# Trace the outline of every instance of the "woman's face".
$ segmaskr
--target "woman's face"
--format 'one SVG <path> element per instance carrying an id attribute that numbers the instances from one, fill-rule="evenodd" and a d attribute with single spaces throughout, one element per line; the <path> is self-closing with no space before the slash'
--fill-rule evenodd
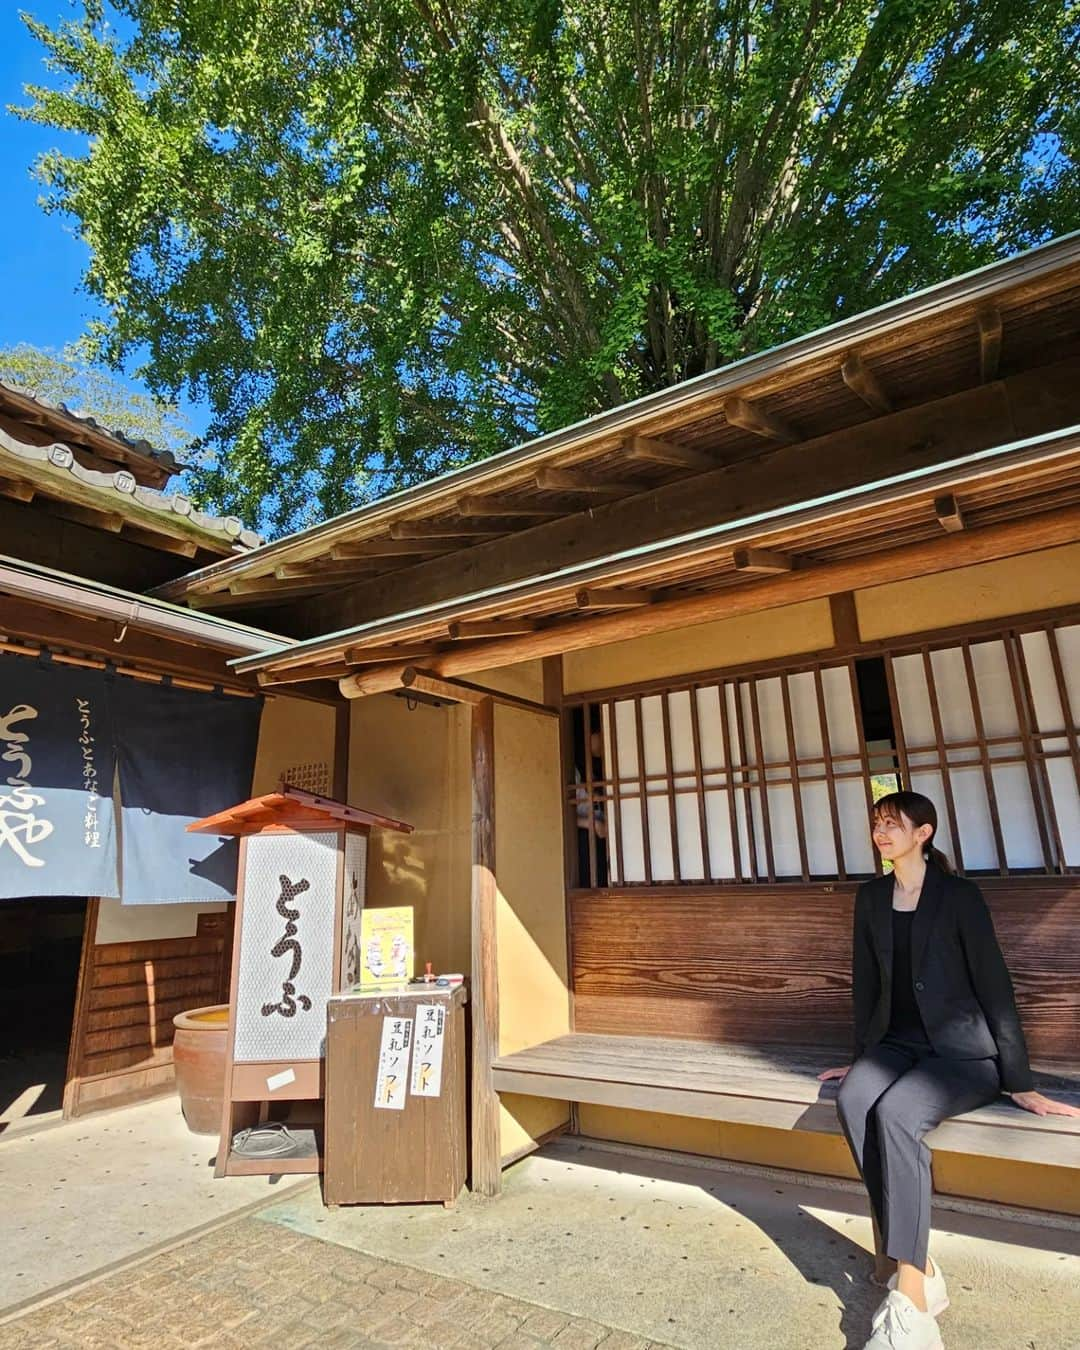
<path id="1" fill-rule="evenodd" d="M 930 825 L 915 826 L 909 818 L 901 812 L 896 814 L 879 814 L 874 817 L 872 829 L 873 842 L 883 860 L 894 861 L 916 852 L 920 852 L 932 833 Z"/>

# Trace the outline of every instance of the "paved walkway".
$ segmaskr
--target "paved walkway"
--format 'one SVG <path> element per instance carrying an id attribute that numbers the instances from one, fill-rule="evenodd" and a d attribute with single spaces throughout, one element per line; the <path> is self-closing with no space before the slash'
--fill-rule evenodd
<path id="1" fill-rule="evenodd" d="M 184 1234 L 271 1200 L 293 1185 L 295 1178 L 284 1177 L 276 1187 L 265 1177 L 232 1178 L 226 1183 L 214 1182 L 212 1165 L 217 1138 L 190 1134 L 186 1127 L 175 1095 L 125 1108 L 102 1112 L 77 1120 L 0 1136 L 0 1247 L 0 1313 L 59 1286 L 149 1251 Z"/>
<path id="2" fill-rule="evenodd" d="M 655 1343 L 535 1304 L 494 1294 L 462 1282 L 373 1258 L 260 1222 L 241 1220 L 0 1326 L 0 1350 L 195 1350 L 257 1350 L 263 1346 L 279 1350 L 354 1350 L 386 1346 L 467 1347 L 471 1350 L 533 1350 L 548 1346 L 558 1350 L 646 1350 Z"/>

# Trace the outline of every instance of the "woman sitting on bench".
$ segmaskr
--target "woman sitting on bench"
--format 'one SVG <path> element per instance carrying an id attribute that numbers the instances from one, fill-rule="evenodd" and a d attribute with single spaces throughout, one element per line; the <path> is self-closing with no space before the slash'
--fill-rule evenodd
<path id="1" fill-rule="evenodd" d="M 866 1350 L 943 1350 L 937 1317 L 949 1304 L 942 1272 L 928 1257 L 931 1187 L 930 1152 L 922 1137 L 941 1121 L 989 1103 L 1004 1090 L 1018 1106 L 1038 1114 L 1080 1115 L 1080 1109 L 1053 1101 L 1034 1090 L 1012 985 L 985 902 L 976 884 L 954 875 L 946 857 L 932 845 L 938 821 L 933 802 L 920 794 L 903 790 L 880 799 L 873 811 L 873 841 L 883 859 L 892 863 L 892 872 L 861 885 L 854 905 L 853 992 L 856 1054 L 852 1066 L 826 1070 L 819 1078 L 842 1080 L 837 1107 L 844 1132 L 869 1196 L 886 1255 L 898 1264 L 888 1295 L 875 1314 Z"/>

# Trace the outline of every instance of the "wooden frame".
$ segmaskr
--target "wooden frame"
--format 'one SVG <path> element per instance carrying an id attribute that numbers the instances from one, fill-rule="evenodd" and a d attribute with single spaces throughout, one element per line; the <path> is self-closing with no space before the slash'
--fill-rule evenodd
<path id="1" fill-rule="evenodd" d="M 95 944 L 100 900 L 95 896 L 87 899 L 76 991 L 62 1100 L 63 1119 L 70 1119 L 77 1113 L 81 1066 L 89 1006 L 92 961 Z"/>
<path id="2" fill-rule="evenodd" d="M 1068 758 L 1080 783 L 1080 728 L 1070 703 L 1056 629 L 1080 621 L 1080 613 L 1070 607 L 1047 618 L 996 622 L 848 648 L 846 654 L 819 653 L 812 659 L 775 661 L 747 667 L 644 682 L 619 689 L 564 696 L 565 710 L 590 726 L 593 707 L 601 707 L 609 729 L 610 770 L 604 779 L 594 780 L 587 750 L 584 785 L 564 771 L 564 799 L 575 808 L 583 785 L 591 805 L 601 804 L 617 841 L 614 856 L 621 874 L 608 883 L 636 888 L 653 884 L 647 803 L 660 797 L 668 799 L 675 883 L 682 881 L 675 798 L 692 793 L 697 799 L 704 878 L 690 886 L 729 881 L 712 875 L 705 791 L 724 791 L 731 815 L 731 841 L 738 883 L 845 879 L 852 874 L 844 857 L 836 784 L 856 778 L 865 784 L 869 813 L 873 772 L 863 726 L 855 667 L 857 656 L 883 659 L 894 731 L 892 769 L 905 784 L 911 781 L 911 758 L 918 759 L 914 773 L 941 772 L 943 808 L 959 869 L 964 869 L 963 841 L 950 773 L 973 765 L 950 760 L 950 752 L 972 751 L 982 769 L 998 866 L 980 875 L 1010 875 L 993 770 L 1019 762 L 1028 765 L 1032 800 L 1044 854 L 1040 876 L 1080 871 L 1067 863 L 1047 768 L 1049 761 Z M 1008 656 L 1018 728 L 1017 734 L 987 736 L 970 647 L 981 641 L 1002 641 Z M 976 736 L 960 740 L 946 736 L 931 653 L 952 648 L 961 651 Z M 892 670 L 894 659 L 921 654 L 934 729 L 933 744 L 911 745 Z M 825 781 L 838 871 L 832 875 L 811 874 L 806 848 L 801 786 Z M 1022 636 L 1045 633 L 1065 724 L 1060 729 L 1038 730 Z M 858 753 L 832 751 L 821 680 L 824 670 L 847 669 L 858 734 Z M 790 788 L 799 836 L 800 874 L 777 877 L 767 789 Z M 791 710 L 789 677 L 807 672 L 814 675 L 821 754 L 798 756 Z M 787 758 L 767 759 L 763 756 L 758 684 L 763 679 L 780 679 Z M 702 763 L 697 690 L 717 687 L 725 752 L 723 768 L 706 771 Z M 624 799 L 640 802 L 645 881 L 623 880 L 622 811 Z M 694 763 L 689 771 L 674 772 L 671 755 L 670 697 L 684 692 L 689 695 Z M 646 773 L 642 726 L 642 700 L 660 697 L 666 766 L 662 772 Z M 633 705 L 638 770 L 636 786 L 618 772 L 615 703 Z M 589 809 L 589 883 L 578 876 L 576 851 L 567 860 L 571 890 L 599 888 L 593 809 Z M 740 797 L 751 855 L 741 867 L 735 797 Z M 732 697 L 740 756 L 733 756 L 728 695 Z M 764 845 L 757 849 L 753 824 L 756 812 Z M 1009 755 L 1005 747 L 1019 744 L 1023 752 Z M 1065 748 L 1046 748 L 1052 742 L 1065 742 Z"/>

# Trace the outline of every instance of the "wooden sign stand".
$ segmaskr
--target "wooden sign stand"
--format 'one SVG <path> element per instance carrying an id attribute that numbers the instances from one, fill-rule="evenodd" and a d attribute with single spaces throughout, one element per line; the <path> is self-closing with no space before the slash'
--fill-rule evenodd
<path id="1" fill-rule="evenodd" d="M 410 833 L 413 826 L 281 783 L 276 793 L 255 798 L 188 826 L 189 831 L 239 837 L 240 846 L 222 1123 L 214 1176 L 316 1173 L 322 1168 L 317 1132 L 308 1130 L 303 1154 L 284 1157 L 241 1157 L 232 1148 L 235 1131 L 263 1119 L 276 1101 L 317 1101 L 325 1097 L 324 1061 L 327 999 L 353 983 L 348 967 L 358 941 L 365 886 L 368 838 L 373 827 Z"/>

